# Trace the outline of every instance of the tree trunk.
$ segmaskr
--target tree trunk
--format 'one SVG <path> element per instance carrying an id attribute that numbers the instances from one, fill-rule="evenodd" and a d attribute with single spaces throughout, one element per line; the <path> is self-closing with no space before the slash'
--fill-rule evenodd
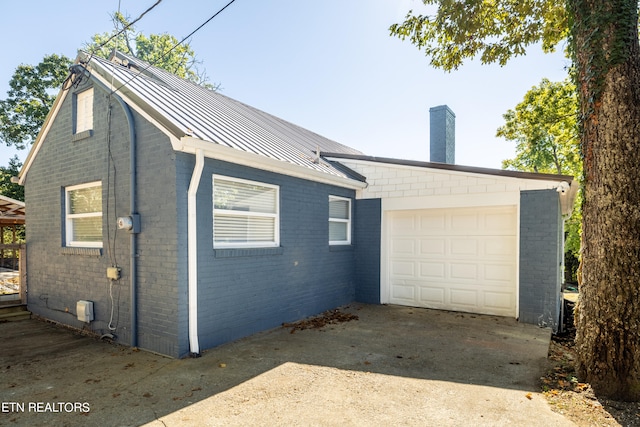
<path id="1" fill-rule="evenodd" d="M 576 340 L 579 376 L 591 384 L 597 394 L 620 400 L 640 400 L 640 48 L 638 44 L 637 0 L 568 0 L 569 14 L 573 16 L 572 33 L 580 106 L 581 141 L 584 166 L 584 190 L 581 280 L 579 301 L 575 315 L 577 329 Z"/>

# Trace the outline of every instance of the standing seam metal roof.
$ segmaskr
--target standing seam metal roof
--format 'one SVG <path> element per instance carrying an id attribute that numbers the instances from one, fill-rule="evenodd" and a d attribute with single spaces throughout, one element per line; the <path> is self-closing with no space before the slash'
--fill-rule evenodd
<path id="1" fill-rule="evenodd" d="M 363 154 L 354 149 L 331 140 L 267 113 L 178 77 L 164 70 L 157 68 L 137 59 L 117 52 L 116 58 L 120 62 L 110 61 L 96 57 L 91 57 L 89 66 L 107 80 L 114 79 L 114 90 L 123 85 L 147 105 L 140 105 L 141 108 L 149 107 L 160 113 L 163 117 L 185 133 L 176 137 L 187 135 L 217 144 L 302 166 L 345 178 L 349 176 L 322 159 L 314 163 L 316 149 L 322 151 L 356 155 Z"/>

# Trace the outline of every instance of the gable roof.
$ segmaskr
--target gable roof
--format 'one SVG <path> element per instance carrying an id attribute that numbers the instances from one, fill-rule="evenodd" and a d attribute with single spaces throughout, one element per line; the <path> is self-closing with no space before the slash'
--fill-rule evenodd
<path id="1" fill-rule="evenodd" d="M 318 155 L 321 150 L 350 154 L 361 154 L 361 152 L 214 91 L 195 84 L 131 56 L 116 52 L 109 61 L 80 51 L 71 72 L 84 73 L 103 87 L 120 97 L 134 110 L 153 123 L 168 136 L 175 150 L 190 153 L 202 148 L 206 156 L 238 163 L 299 177 L 356 188 L 361 188 L 367 185 L 343 169 L 338 168 Z M 19 175 L 21 185 L 25 182 L 28 171 L 42 144 L 69 91 L 63 87 L 48 115 Z"/>
<path id="2" fill-rule="evenodd" d="M 118 52 L 110 61 L 96 57 L 89 57 L 88 67 L 91 72 L 98 74 L 114 86 L 115 91 L 130 99 L 165 127 L 177 139 L 188 137 L 234 149 L 305 167 L 310 169 L 343 177 L 347 177 L 344 173 L 318 158 L 316 151 L 333 151 L 348 154 L 363 154 L 358 151 L 231 98 L 193 83 L 138 59 Z"/>

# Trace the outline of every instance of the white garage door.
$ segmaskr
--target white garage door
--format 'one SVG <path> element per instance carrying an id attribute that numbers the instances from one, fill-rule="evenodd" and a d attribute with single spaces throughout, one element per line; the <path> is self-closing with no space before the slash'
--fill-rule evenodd
<path id="1" fill-rule="evenodd" d="M 515 206 L 495 207 L 415 210 L 389 212 L 387 226 L 389 235 L 388 262 L 387 266 L 389 302 L 395 304 L 516 317 L 516 313 L 517 219 Z"/>

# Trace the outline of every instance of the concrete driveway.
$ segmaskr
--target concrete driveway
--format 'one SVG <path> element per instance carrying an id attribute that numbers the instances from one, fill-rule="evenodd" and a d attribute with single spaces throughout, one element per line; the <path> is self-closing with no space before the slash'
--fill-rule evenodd
<path id="1" fill-rule="evenodd" d="M 550 409 L 539 390 L 538 381 L 544 370 L 550 337 L 549 330 L 517 323 L 514 319 L 393 306 L 353 305 L 341 310 L 356 314 L 360 319 L 291 333 L 291 328 L 279 328 L 204 352 L 202 358 L 176 360 L 107 343 L 37 320 L 0 324 L 0 425 L 134 426 L 247 425 L 348 425 L 485 426 L 573 425 Z"/>

